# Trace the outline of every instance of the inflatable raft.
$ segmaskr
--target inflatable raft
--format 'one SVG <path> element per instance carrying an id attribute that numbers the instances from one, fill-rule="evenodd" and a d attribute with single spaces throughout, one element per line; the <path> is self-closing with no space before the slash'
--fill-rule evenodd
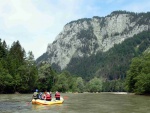
<path id="1" fill-rule="evenodd" d="M 50 105 L 57 104 L 61 104 L 65 101 L 64 100 L 61 96 L 60 100 L 56 100 L 54 97 L 51 101 L 49 101 L 38 99 L 32 99 L 32 104 L 45 105 Z"/>

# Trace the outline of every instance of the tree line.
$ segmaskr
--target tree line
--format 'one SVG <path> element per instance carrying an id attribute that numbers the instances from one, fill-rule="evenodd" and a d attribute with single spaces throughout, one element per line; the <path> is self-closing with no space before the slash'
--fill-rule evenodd
<path id="1" fill-rule="evenodd" d="M 0 89 L 0 93 L 13 93 L 17 92 L 22 93 L 29 93 L 35 91 L 38 87 L 39 91 L 46 91 L 44 90 L 51 91 L 55 91 L 57 90 L 61 92 L 78 92 L 91 91 L 100 92 L 102 87 L 102 84 L 101 79 L 97 78 L 92 79 L 89 83 L 85 83 L 85 81 L 81 77 L 73 75 L 66 71 L 59 73 L 52 69 L 50 64 L 46 62 L 42 62 L 40 65 L 36 65 L 36 64 L 33 53 L 30 51 L 26 54 L 25 50 L 24 49 L 19 42 L 19 41 L 14 42 L 11 46 L 12 47 L 7 46 L 6 42 L 0 39 L 0 84 L 1 88 Z"/>
<path id="2" fill-rule="evenodd" d="M 13 43 L 10 48 L 7 45 L 5 41 L 0 40 L 0 85 L 1 87 L 0 92 L 3 93 L 8 93 L 21 92 L 26 93 L 24 92 L 29 92 L 34 88 L 37 78 L 37 70 L 38 70 L 35 64 L 34 60 L 34 56 L 30 50 L 27 54 L 26 54 L 25 50 L 22 48 L 19 42 L 19 41 Z"/>
<path id="3" fill-rule="evenodd" d="M 87 56 L 84 60 L 74 61 L 74 66 L 80 66 L 78 67 L 74 68 L 74 72 L 79 72 L 74 74 L 70 71 L 64 70 L 62 72 L 58 72 L 52 68 L 52 66 L 46 61 L 41 63 L 37 65 L 32 52 L 30 51 L 26 54 L 25 50 L 21 46 L 21 44 L 17 41 L 12 43 L 11 47 L 7 46 L 5 41 L 0 40 L 0 84 L 1 88 L 0 89 L 0 93 L 13 93 L 17 92 L 22 93 L 28 93 L 33 92 L 37 87 L 41 91 L 55 91 L 57 90 L 61 92 L 86 92 L 84 91 L 93 92 L 104 92 L 125 91 L 134 92 L 137 94 L 150 94 L 149 86 L 150 88 L 150 53 L 144 52 L 150 45 L 150 33 L 144 31 L 143 33 L 136 35 L 132 38 L 126 40 L 121 44 L 116 45 L 106 53 L 101 52 L 94 56 L 94 55 L 88 59 Z"/>

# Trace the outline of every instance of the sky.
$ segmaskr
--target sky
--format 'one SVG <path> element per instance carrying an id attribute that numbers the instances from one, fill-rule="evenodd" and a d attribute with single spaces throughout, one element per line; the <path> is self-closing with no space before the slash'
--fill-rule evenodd
<path id="1" fill-rule="evenodd" d="M 46 52 L 48 44 L 52 43 L 55 39 L 58 34 L 62 31 L 64 26 L 68 23 L 74 20 L 77 20 L 83 18 L 91 18 L 94 16 L 104 17 L 111 13 L 111 12 L 119 10 L 124 10 L 137 13 L 142 12 L 149 12 L 150 10 L 150 0 L 0 0 L 0 38 L 3 42 L 5 40 L 7 44 L 10 48 L 12 44 L 12 43 L 18 41 L 19 41 L 21 45 L 25 50 L 27 54 L 30 51 L 32 51 L 34 55 L 35 60 L 36 59 L 44 53 Z"/>

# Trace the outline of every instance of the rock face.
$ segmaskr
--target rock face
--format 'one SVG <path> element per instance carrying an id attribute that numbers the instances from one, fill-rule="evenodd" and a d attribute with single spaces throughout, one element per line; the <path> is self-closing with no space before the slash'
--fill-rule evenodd
<path id="1" fill-rule="evenodd" d="M 46 61 L 47 61 L 51 64 L 55 64 L 59 66 L 61 70 L 64 69 L 73 57 L 83 57 L 84 55 L 89 56 L 92 54 L 96 54 L 99 50 L 104 52 L 108 50 L 114 46 L 114 44 L 116 44 L 120 43 L 126 39 L 131 37 L 136 34 L 140 33 L 140 32 L 149 30 L 150 26 L 150 13 L 141 13 L 137 14 L 123 11 L 116 11 L 114 12 L 113 12 L 109 15 L 105 17 L 98 17 L 96 16 L 92 18 L 88 19 L 80 19 L 76 21 L 73 21 L 65 25 L 62 31 L 58 35 L 53 43 L 48 45 L 46 53 L 42 55 L 38 60 L 37 58 L 37 62 Z"/>

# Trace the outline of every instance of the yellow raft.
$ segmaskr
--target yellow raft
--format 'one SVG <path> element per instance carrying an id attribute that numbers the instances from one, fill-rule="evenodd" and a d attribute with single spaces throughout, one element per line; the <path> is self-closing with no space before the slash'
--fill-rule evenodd
<path id="1" fill-rule="evenodd" d="M 38 99 L 32 99 L 32 104 L 45 105 L 50 105 L 57 104 L 61 104 L 65 101 L 64 100 L 61 96 L 60 100 L 56 100 L 54 97 L 51 101 L 49 101 Z"/>

